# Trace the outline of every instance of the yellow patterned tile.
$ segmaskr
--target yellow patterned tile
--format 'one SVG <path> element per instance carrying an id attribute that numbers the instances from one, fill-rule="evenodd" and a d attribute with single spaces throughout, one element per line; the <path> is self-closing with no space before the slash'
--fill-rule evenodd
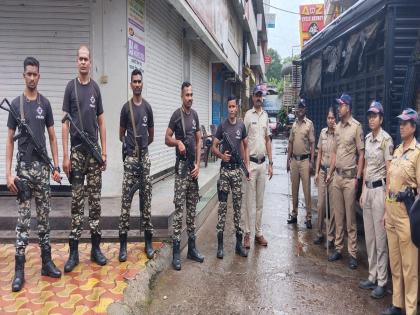
<path id="1" fill-rule="evenodd" d="M 18 297 L 13 305 L 10 305 L 4 308 L 4 311 L 8 313 L 16 313 L 22 305 L 30 301 L 27 299 L 29 298 L 23 297 L 19 298 Z"/>
<path id="2" fill-rule="evenodd" d="M 42 309 L 34 312 L 34 315 L 49 315 L 51 310 L 59 306 L 58 302 L 54 301 L 48 301 L 50 302 L 46 302 Z"/>
<path id="3" fill-rule="evenodd" d="M 96 313 L 105 313 L 107 308 L 110 304 L 114 302 L 114 300 L 110 298 L 102 298 L 104 299 L 100 299 L 100 301 L 98 305 L 96 307 L 92 308 L 92 311 Z"/>
<path id="4" fill-rule="evenodd" d="M 77 305 L 75 312 L 74 311 L 73 315 L 82 315 L 87 314 L 91 311 L 90 310 L 87 306 L 83 305 L 79 305 L 78 307 Z M 91 312 L 90 314 L 92 314 Z"/>
<path id="5" fill-rule="evenodd" d="M 90 290 L 88 291 L 92 290 L 92 289 L 99 281 L 98 279 L 94 278 L 89 278 L 87 282 L 84 285 L 80 286 L 80 290 Z"/>
<path id="6" fill-rule="evenodd" d="M 124 289 L 128 286 L 127 285 L 124 281 L 116 281 L 116 286 L 111 290 L 110 291 L 111 293 L 116 294 L 123 294 Z"/>
<path id="7" fill-rule="evenodd" d="M 31 309 L 25 308 L 26 309 L 21 309 L 18 311 L 17 311 L 16 315 L 29 315 L 33 313 Z"/>
<path id="8" fill-rule="evenodd" d="M 50 291 L 44 291 L 40 293 L 39 297 L 36 298 L 31 300 L 32 303 L 35 304 L 45 304 L 46 300 L 50 298 L 52 296 L 54 296 L 54 293 Z"/>
<path id="9" fill-rule="evenodd" d="M 67 284 L 63 290 L 58 292 L 56 295 L 59 297 L 63 298 L 65 297 L 69 297 L 72 292 L 73 291 L 79 287 L 73 284 Z"/>
<path id="10" fill-rule="evenodd" d="M 40 282 L 39 280 L 36 286 L 29 289 L 29 293 L 35 294 L 39 293 L 45 289 L 46 287 L 50 286 L 50 282 L 41 280 Z"/>
<path id="11" fill-rule="evenodd" d="M 76 303 L 77 303 L 84 298 L 79 294 L 72 294 L 69 299 L 69 300 L 64 303 L 61 304 L 61 307 L 65 308 L 74 309 Z"/>
<path id="12" fill-rule="evenodd" d="M 100 287 L 97 287 L 92 290 L 91 294 L 88 295 L 84 298 L 88 301 L 93 301 L 91 302 L 98 301 L 99 301 L 100 297 L 106 291 L 105 289 Z"/>

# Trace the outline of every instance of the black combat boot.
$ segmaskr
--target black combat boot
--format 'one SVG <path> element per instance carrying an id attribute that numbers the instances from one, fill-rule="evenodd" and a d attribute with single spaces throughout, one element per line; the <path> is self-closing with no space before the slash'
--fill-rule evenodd
<path id="1" fill-rule="evenodd" d="M 245 248 L 243 247 L 242 242 L 242 233 L 238 232 L 236 232 L 236 245 L 235 250 L 236 254 L 237 254 L 242 257 L 247 257 L 248 255 L 248 254 Z"/>
<path id="2" fill-rule="evenodd" d="M 145 252 L 148 259 L 152 259 L 154 256 L 154 252 L 152 244 L 152 231 L 150 231 L 146 230 L 145 232 L 144 230 L 145 246 Z"/>
<path id="3" fill-rule="evenodd" d="M 101 235 L 99 234 L 91 234 L 91 241 L 92 245 L 91 252 L 91 261 L 95 262 L 99 265 L 104 266 L 102 265 L 106 265 L 107 261 L 106 257 L 102 254 L 101 249 L 100 251 Z"/>
<path id="4" fill-rule="evenodd" d="M 172 264 L 174 269 L 177 270 L 181 270 L 181 266 L 180 251 L 180 241 L 176 240 L 173 240 L 173 257 Z"/>
<path id="5" fill-rule="evenodd" d="M 24 270 L 25 256 L 23 255 L 15 255 L 15 273 L 12 284 L 12 290 L 13 292 L 17 292 L 21 290 L 23 286 L 24 282 Z"/>
<path id="6" fill-rule="evenodd" d="M 41 254 L 42 264 L 41 275 L 44 276 L 48 276 L 54 278 L 60 278 L 61 276 L 61 272 L 56 266 L 52 260 L 51 255 L 51 249 L 50 245 L 44 245 L 41 249 Z"/>
<path id="7" fill-rule="evenodd" d="M 196 248 L 195 239 L 196 239 L 194 234 L 193 236 L 190 236 L 188 240 L 188 247 L 187 258 L 201 263 L 204 261 L 204 256 L 202 256 Z"/>
<path id="8" fill-rule="evenodd" d="M 69 246 L 70 252 L 69 257 L 64 267 L 64 272 L 71 272 L 79 263 L 79 258 L 78 247 L 79 241 L 74 239 L 69 239 Z"/>
<path id="9" fill-rule="evenodd" d="M 220 231 L 217 233 L 218 245 L 217 254 L 217 258 L 222 259 L 223 259 L 224 254 L 223 243 L 223 233 L 224 232 Z"/>
<path id="10" fill-rule="evenodd" d="M 127 233 L 120 233 L 119 236 L 120 245 L 119 256 L 119 261 L 121 262 L 125 262 L 127 259 Z"/>

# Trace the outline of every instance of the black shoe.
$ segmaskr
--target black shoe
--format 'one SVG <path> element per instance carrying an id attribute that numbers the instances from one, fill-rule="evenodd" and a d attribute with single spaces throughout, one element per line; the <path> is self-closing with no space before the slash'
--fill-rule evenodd
<path id="1" fill-rule="evenodd" d="M 332 262 L 335 261 L 342 259 L 342 254 L 340 252 L 336 251 L 332 254 L 332 255 L 328 257 L 328 261 Z"/>
<path id="2" fill-rule="evenodd" d="M 175 270 L 181 270 L 181 266 L 180 251 L 180 241 L 176 240 L 173 240 L 173 256 L 172 265 Z"/>
<path id="3" fill-rule="evenodd" d="M 248 255 L 247 251 L 246 250 L 243 246 L 242 241 L 242 232 L 236 232 L 236 242 L 235 253 L 242 257 L 247 257 Z"/>
<path id="4" fill-rule="evenodd" d="M 351 256 L 349 262 L 349 268 L 353 270 L 357 269 L 358 266 L 357 259 Z"/>
<path id="5" fill-rule="evenodd" d="M 119 236 L 120 245 L 119 256 L 119 261 L 121 262 L 125 262 L 127 259 L 127 233 L 120 233 Z"/>
<path id="6" fill-rule="evenodd" d="M 287 224 L 296 224 L 297 222 L 297 217 L 290 216 L 288 220 L 287 218 Z"/>
<path id="7" fill-rule="evenodd" d="M 359 283 L 359 288 L 367 290 L 372 290 L 376 288 L 376 283 L 374 283 L 367 279 L 368 280 L 364 280 Z"/>
<path id="8" fill-rule="evenodd" d="M 311 220 L 307 220 L 305 223 L 305 224 L 307 228 L 308 229 L 312 229 L 312 225 Z"/>
<path id="9" fill-rule="evenodd" d="M 383 287 L 378 285 L 371 293 L 371 295 L 370 295 L 372 298 L 379 299 L 383 298 L 386 294 L 386 289 L 384 285 Z"/>
<path id="10" fill-rule="evenodd" d="M 321 245 L 323 243 L 324 239 L 324 238 L 323 236 L 319 236 L 312 242 L 316 245 Z"/>
<path id="11" fill-rule="evenodd" d="M 150 231 L 146 230 L 145 232 L 144 230 L 145 246 L 145 252 L 148 259 L 152 259 L 154 256 L 154 252 L 152 244 L 152 231 Z"/>
<path id="12" fill-rule="evenodd" d="M 100 251 L 101 235 L 99 234 L 91 234 L 91 241 L 92 245 L 91 252 L 91 260 L 101 266 L 106 265 L 107 261 L 106 257 L 102 254 L 101 249 Z"/>
<path id="13" fill-rule="evenodd" d="M 23 255 L 15 255 L 15 274 L 12 283 L 12 290 L 13 292 L 17 292 L 21 290 L 23 286 L 24 282 L 24 272 L 25 256 Z"/>
<path id="14" fill-rule="evenodd" d="M 69 239 L 69 248 L 70 252 L 69 257 L 64 267 L 64 272 L 70 272 L 79 264 L 79 260 L 78 245 L 79 241 L 74 239 Z"/>
<path id="15" fill-rule="evenodd" d="M 201 263 L 204 261 L 204 256 L 202 256 L 196 248 L 195 239 L 196 239 L 194 234 L 193 236 L 190 236 L 188 240 L 188 247 L 187 258 Z"/>
<path id="16" fill-rule="evenodd" d="M 41 256 L 42 264 L 41 275 L 46 276 L 48 276 L 54 278 L 60 278 L 61 276 L 61 272 L 56 266 L 52 260 L 51 255 L 51 249 L 50 245 L 44 245 L 41 249 Z"/>
<path id="17" fill-rule="evenodd" d="M 382 312 L 381 315 L 402 315 L 402 310 L 400 309 L 402 308 L 396 307 L 393 305 L 391 305 Z"/>
<path id="18" fill-rule="evenodd" d="M 223 259 L 224 254 L 223 243 L 223 232 L 221 231 L 220 230 L 217 234 L 218 245 L 217 252 L 217 258 L 222 259 Z"/>

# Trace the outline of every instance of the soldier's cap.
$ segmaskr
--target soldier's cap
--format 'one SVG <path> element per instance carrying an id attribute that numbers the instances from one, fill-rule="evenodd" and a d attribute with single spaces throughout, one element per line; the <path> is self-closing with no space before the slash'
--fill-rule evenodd
<path id="1" fill-rule="evenodd" d="M 368 114 L 370 113 L 372 113 L 379 114 L 377 113 L 384 114 L 384 112 L 382 104 L 378 101 L 372 101 L 369 108 L 367 112 Z"/>
<path id="2" fill-rule="evenodd" d="M 351 96 L 345 93 L 343 93 L 339 99 L 336 99 L 336 101 L 337 101 L 339 105 L 345 104 L 349 106 L 351 106 L 352 102 L 352 100 Z"/>
<path id="3" fill-rule="evenodd" d="M 396 117 L 399 118 L 401 120 L 406 121 L 411 120 L 415 122 L 419 121 L 418 120 L 418 114 L 414 109 L 410 108 L 405 108 L 402 113 Z"/>
<path id="4" fill-rule="evenodd" d="M 307 107 L 306 100 L 304 99 L 300 99 L 297 105 L 298 108 L 305 108 Z"/>
<path id="5" fill-rule="evenodd" d="M 253 95 L 255 95 L 259 93 L 263 94 L 261 95 L 263 96 L 267 95 L 266 94 L 265 88 L 261 85 L 256 85 L 253 90 Z"/>

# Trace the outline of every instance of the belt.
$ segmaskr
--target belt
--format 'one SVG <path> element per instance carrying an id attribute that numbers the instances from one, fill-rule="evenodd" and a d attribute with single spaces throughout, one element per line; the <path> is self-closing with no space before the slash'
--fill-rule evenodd
<path id="1" fill-rule="evenodd" d="M 340 176 L 348 178 L 355 178 L 356 176 L 356 170 L 355 168 L 351 169 L 345 170 L 341 168 L 336 168 L 336 173 Z"/>
<path id="2" fill-rule="evenodd" d="M 227 163 L 225 164 L 221 164 L 221 168 L 224 168 L 230 170 L 235 170 L 240 168 L 240 165 L 235 163 Z"/>
<path id="3" fill-rule="evenodd" d="M 385 185 L 386 181 L 386 179 L 380 179 L 382 180 L 372 181 L 365 181 L 365 183 L 366 187 L 371 189 L 380 187 Z"/>
<path id="4" fill-rule="evenodd" d="M 329 167 L 322 165 L 321 164 L 320 168 L 323 172 L 327 173 L 329 168 Z"/>
<path id="5" fill-rule="evenodd" d="M 136 150 L 127 150 L 127 156 L 133 157 L 137 157 L 137 155 L 135 151 Z M 147 148 L 145 149 L 141 149 L 140 152 L 140 156 L 144 156 L 147 152 L 148 154 L 148 150 Z"/>
<path id="6" fill-rule="evenodd" d="M 261 158 L 260 159 L 256 157 L 252 156 L 250 156 L 250 161 L 255 162 L 253 163 L 261 164 L 265 162 L 265 156 L 264 156 Z"/>
<path id="7" fill-rule="evenodd" d="M 304 155 L 293 155 L 293 158 L 298 161 L 300 161 L 304 160 L 309 159 L 310 155 L 311 154 L 306 154 Z"/>
<path id="8" fill-rule="evenodd" d="M 393 202 L 400 202 L 399 197 L 399 193 L 389 192 L 387 200 Z"/>

